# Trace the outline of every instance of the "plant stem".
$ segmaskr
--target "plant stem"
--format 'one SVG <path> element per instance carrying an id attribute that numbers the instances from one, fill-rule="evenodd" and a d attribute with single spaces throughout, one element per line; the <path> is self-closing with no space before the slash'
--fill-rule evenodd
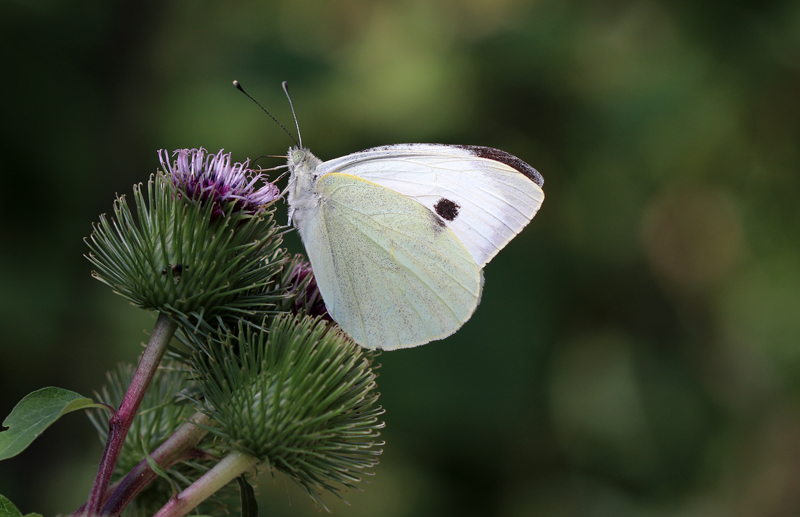
<path id="1" fill-rule="evenodd" d="M 181 461 L 194 457 L 200 454 L 195 448 L 197 444 L 208 432 L 194 423 L 204 424 L 208 423 L 210 419 L 202 413 L 196 413 L 189 421 L 184 424 L 160 446 L 151 454 L 151 458 L 160 466 L 166 469 Z M 134 497 L 146 486 L 159 476 L 150 467 L 146 459 L 142 461 L 111 489 L 111 494 L 103 506 L 101 514 L 105 516 L 115 517 L 121 514 Z"/>
<path id="2" fill-rule="evenodd" d="M 186 514 L 207 498 L 259 462 L 258 458 L 249 455 L 238 451 L 233 451 L 224 458 L 213 468 L 178 495 L 171 498 L 169 502 L 153 517 L 181 517 Z"/>
<path id="3" fill-rule="evenodd" d="M 169 342 L 177 329 L 177 324 L 172 321 L 164 314 L 160 313 L 149 341 L 134 376 L 117 413 L 110 418 L 108 438 L 89 497 L 83 511 L 76 511 L 75 516 L 81 515 L 91 517 L 99 514 L 110 479 L 113 472 L 127 434 L 144 395 L 161 360 Z"/>

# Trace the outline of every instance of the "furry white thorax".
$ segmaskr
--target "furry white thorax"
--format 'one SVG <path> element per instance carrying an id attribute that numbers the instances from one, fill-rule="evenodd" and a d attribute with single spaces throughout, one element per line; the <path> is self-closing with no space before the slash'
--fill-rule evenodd
<path id="1" fill-rule="evenodd" d="M 294 222 L 302 238 L 304 232 L 305 224 L 310 213 L 319 204 L 319 195 L 314 192 L 314 188 L 317 178 L 316 170 L 322 161 L 305 148 L 293 147 L 289 149 L 287 164 L 290 172 L 287 200 L 289 205 L 289 226 Z"/>

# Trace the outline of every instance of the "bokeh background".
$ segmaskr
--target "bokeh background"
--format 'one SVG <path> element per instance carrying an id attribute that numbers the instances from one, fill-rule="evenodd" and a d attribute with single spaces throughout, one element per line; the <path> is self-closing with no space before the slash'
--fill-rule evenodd
<path id="1" fill-rule="evenodd" d="M 513 153 L 543 172 L 547 200 L 531 225 L 487 266 L 483 304 L 461 332 L 444 341 L 380 356 L 380 387 L 387 425 L 385 455 L 366 491 L 344 493 L 351 507 L 329 498 L 335 516 L 790 516 L 800 514 L 800 3 L 795 1 L 551 0 L 139 1 L 3 0 L 0 4 L 0 39 L 3 48 L 0 210 L 0 418 L 24 395 L 48 384 L 90 394 L 119 361 L 135 361 L 154 320 L 91 279 L 83 238 L 114 199 L 157 168 L 157 148 L 201 147 L 233 151 L 235 159 L 283 153 L 291 141 L 278 127 L 230 84 L 236 78 L 290 129 L 294 125 L 279 82 L 290 84 L 305 144 L 324 160 L 376 145 L 407 141 L 490 145 Z M 87 418 L 75 413 L 55 424 L 23 455 L 0 464 L 0 491 L 26 512 L 69 513 L 84 501 L 102 448 Z M 265 477 L 259 483 L 262 516 L 318 515 L 313 503 L 283 477 Z M 286 242 L 293 252 L 303 251 L 296 236 Z"/>

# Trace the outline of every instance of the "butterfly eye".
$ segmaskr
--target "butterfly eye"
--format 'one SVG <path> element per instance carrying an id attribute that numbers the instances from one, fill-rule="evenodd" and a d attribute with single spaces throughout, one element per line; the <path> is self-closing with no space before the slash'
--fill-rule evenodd
<path id="1" fill-rule="evenodd" d="M 292 152 L 292 161 L 295 165 L 301 162 L 305 159 L 306 154 L 303 150 L 297 149 Z"/>

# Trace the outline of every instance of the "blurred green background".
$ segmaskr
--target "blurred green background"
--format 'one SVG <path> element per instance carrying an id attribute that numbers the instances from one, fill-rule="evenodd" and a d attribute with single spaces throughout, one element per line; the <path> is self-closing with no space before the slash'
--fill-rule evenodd
<path id="1" fill-rule="evenodd" d="M 0 1 L 0 39 L 3 43 L 0 237 L 0 418 L 26 393 L 51 384 L 90 395 L 118 361 L 135 361 L 153 320 L 92 279 L 82 240 L 115 197 L 156 170 L 158 148 L 202 147 L 232 151 L 236 160 L 284 152 L 291 142 L 262 112 L 230 85 L 236 78 L 290 129 L 294 125 L 279 82 L 288 80 L 306 145 L 323 160 L 377 145 L 405 142 L 434 142 L 487 145 L 510 151 L 543 172 L 547 199 L 533 223 L 487 266 L 483 304 L 461 332 L 442 342 L 381 355 L 380 386 L 387 425 L 385 455 L 366 491 L 344 493 L 351 507 L 329 498 L 334 514 L 352 516 L 783 516 L 800 515 L 800 2 L 649 0 L 581 2 L 562 0 L 139 1 Z M 69 513 L 84 501 L 102 449 L 88 420 L 77 413 L 57 423 L 22 455 L 0 464 L 0 490 L 25 512 Z M 263 477 L 258 487 L 263 515 L 318 515 L 313 503 L 283 477 Z M 289 236 L 289 249 L 303 251 L 296 236 Z"/>

